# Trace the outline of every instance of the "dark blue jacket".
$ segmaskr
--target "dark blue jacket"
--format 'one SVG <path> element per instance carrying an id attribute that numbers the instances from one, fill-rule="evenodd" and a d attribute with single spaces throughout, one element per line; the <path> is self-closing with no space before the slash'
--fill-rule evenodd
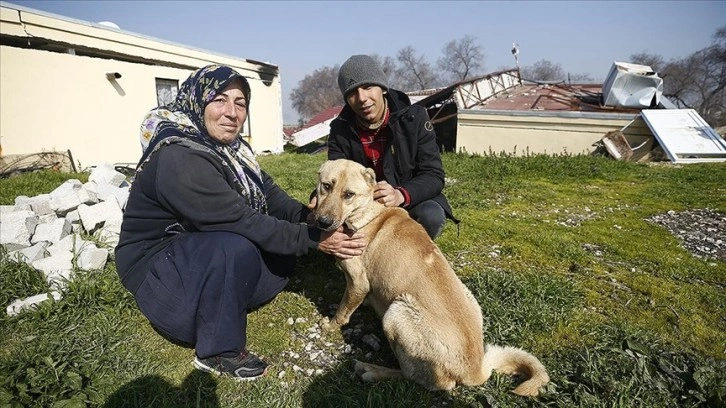
<path id="1" fill-rule="evenodd" d="M 284 255 L 304 255 L 311 248 L 316 248 L 320 237 L 318 228 L 305 226 L 304 221 L 309 211 L 306 206 L 292 198 L 274 182 L 270 176 L 263 172 L 264 191 L 267 202 L 268 214 L 262 214 L 252 209 L 234 187 L 234 176 L 228 166 L 217 157 L 202 150 L 175 144 L 160 148 L 137 174 L 131 188 L 121 227 L 120 240 L 115 252 L 117 271 L 125 287 L 134 293 L 149 271 L 151 258 L 170 244 L 173 239 L 181 234 L 200 231 L 225 231 L 235 233 L 245 237 L 258 246 L 262 252 Z"/>

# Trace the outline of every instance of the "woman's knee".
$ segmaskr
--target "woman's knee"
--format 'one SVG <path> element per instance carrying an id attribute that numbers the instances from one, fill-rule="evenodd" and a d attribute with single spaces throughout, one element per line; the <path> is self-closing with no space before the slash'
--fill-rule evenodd
<path id="1" fill-rule="evenodd" d="M 241 235 L 228 232 L 198 232 L 182 238 L 176 243 L 176 247 L 181 249 L 185 253 L 190 254 L 193 258 L 194 267 L 201 268 L 206 268 L 209 264 L 219 262 L 222 260 L 230 266 L 235 264 L 246 265 L 250 267 L 259 266 L 261 259 L 260 250 L 250 241 Z"/>

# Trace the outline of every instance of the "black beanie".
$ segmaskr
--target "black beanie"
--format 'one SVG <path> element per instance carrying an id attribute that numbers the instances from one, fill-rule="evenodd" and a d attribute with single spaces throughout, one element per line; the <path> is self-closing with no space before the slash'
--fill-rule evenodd
<path id="1" fill-rule="evenodd" d="M 386 75 L 373 58 L 367 55 L 353 55 L 341 66 L 338 75 L 338 84 L 344 98 L 350 92 L 354 90 L 358 87 L 366 84 L 370 84 L 379 86 L 385 90 L 388 90 Z"/>

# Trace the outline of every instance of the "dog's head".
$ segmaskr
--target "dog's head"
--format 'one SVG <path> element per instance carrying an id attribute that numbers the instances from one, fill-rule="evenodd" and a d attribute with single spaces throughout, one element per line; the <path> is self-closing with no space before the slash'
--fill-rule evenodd
<path id="1" fill-rule="evenodd" d="M 335 230 L 345 224 L 347 228 L 354 231 L 363 226 L 359 222 L 366 218 L 366 211 L 374 202 L 373 193 L 376 182 L 374 169 L 367 168 L 356 162 L 350 160 L 340 159 L 327 161 L 319 168 L 319 181 L 317 187 L 317 203 L 314 213 L 317 226 L 321 229 L 328 231 Z"/>

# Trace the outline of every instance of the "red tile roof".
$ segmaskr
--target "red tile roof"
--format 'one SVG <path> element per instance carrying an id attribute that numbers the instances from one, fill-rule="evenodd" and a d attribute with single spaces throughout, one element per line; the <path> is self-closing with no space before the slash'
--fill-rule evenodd
<path id="1" fill-rule="evenodd" d="M 557 84 L 522 84 L 507 90 L 485 101 L 475 108 L 481 109 L 504 110 L 560 111 L 582 111 L 599 112 L 638 113 L 639 109 L 620 108 L 602 105 L 602 84 L 567 84 L 559 83 Z"/>
<path id="2" fill-rule="evenodd" d="M 340 113 L 344 106 L 340 105 L 334 107 L 328 108 L 322 111 L 317 114 L 296 131 L 308 128 L 315 125 L 326 121 L 335 117 Z"/>

